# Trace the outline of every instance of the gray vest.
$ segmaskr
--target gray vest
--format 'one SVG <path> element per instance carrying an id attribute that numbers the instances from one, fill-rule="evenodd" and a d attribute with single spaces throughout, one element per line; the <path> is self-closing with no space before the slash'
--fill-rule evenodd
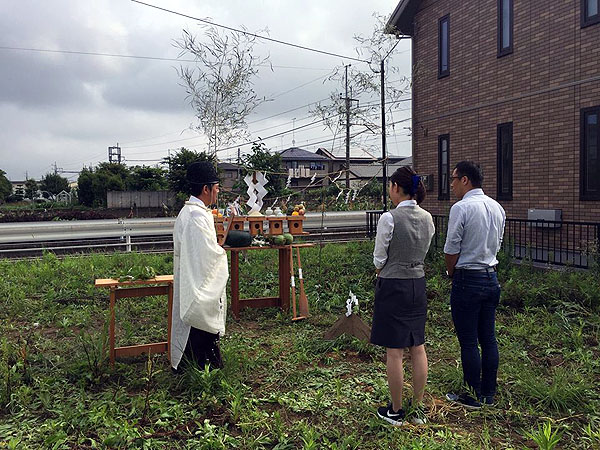
<path id="1" fill-rule="evenodd" d="M 388 258 L 379 275 L 383 278 L 390 278 L 407 279 L 424 277 L 424 268 L 423 263 L 434 234 L 434 226 L 431 214 L 418 206 L 395 208 L 390 212 L 394 220 L 394 226 L 393 235 L 388 250 Z"/>

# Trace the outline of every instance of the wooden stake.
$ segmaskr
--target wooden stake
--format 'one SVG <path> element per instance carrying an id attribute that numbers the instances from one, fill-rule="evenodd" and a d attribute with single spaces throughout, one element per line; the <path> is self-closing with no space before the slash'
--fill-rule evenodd
<path id="1" fill-rule="evenodd" d="M 295 278 L 294 274 L 293 255 L 293 249 L 290 245 L 290 264 L 291 278 L 292 300 L 292 307 L 293 315 L 292 320 L 295 321 L 307 318 L 303 316 L 297 316 L 296 301 L 296 297 Z"/>
<path id="2" fill-rule="evenodd" d="M 299 302 L 299 309 L 300 315 L 306 317 L 310 316 L 308 300 L 305 292 L 303 275 L 301 263 L 300 252 L 300 248 L 296 246 L 297 254 L 297 259 L 299 274 L 300 293 Z"/>

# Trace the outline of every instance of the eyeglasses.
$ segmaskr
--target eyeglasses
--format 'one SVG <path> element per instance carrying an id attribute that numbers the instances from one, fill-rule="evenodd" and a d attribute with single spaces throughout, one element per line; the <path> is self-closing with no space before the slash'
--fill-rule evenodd
<path id="1" fill-rule="evenodd" d="M 450 179 L 451 183 L 453 181 L 451 180 L 463 178 L 460 176 L 451 176 Z"/>

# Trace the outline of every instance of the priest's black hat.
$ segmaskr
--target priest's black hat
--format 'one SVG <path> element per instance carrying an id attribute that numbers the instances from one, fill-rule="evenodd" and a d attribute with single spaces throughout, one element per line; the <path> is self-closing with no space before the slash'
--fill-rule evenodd
<path id="1" fill-rule="evenodd" d="M 208 161 L 196 161 L 188 166 L 186 177 L 187 181 L 193 186 L 198 186 L 202 185 L 219 183 L 219 178 L 217 172 L 213 163 Z"/>

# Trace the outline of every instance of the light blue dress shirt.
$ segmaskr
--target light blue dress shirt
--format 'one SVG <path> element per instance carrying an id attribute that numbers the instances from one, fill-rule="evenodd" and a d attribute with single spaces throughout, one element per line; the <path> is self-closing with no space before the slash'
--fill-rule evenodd
<path id="1" fill-rule="evenodd" d="M 496 256 L 501 246 L 505 224 L 505 212 L 501 205 L 493 199 L 485 195 L 482 189 L 476 188 L 467 192 L 462 199 L 454 204 L 451 208 L 449 218 L 447 235 L 444 250 L 446 254 L 454 255 L 460 254 L 456 267 L 460 269 L 479 269 L 492 267 L 498 264 Z"/>

